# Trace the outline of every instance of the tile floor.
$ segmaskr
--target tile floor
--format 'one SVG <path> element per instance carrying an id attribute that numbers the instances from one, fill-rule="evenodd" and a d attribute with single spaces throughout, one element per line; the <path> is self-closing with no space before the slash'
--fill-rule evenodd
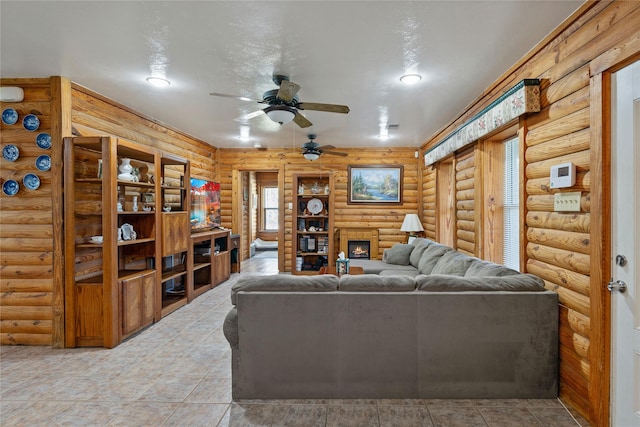
<path id="1" fill-rule="evenodd" d="M 223 319 L 230 308 L 229 288 L 239 275 L 235 273 L 229 281 L 197 298 L 193 303 L 180 309 L 114 349 L 72 349 L 56 350 L 46 347 L 0 346 L 0 425 L 5 426 L 312 426 L 518 426 L 576 426 L 588 424 L 570 411 L 558 400 L 311 400 L 231 401 L 230 350 L 222 332 Z M 277 271 L 277 259 L 252 259 L 243 263 L 242 272 L 273 273 Z"/>

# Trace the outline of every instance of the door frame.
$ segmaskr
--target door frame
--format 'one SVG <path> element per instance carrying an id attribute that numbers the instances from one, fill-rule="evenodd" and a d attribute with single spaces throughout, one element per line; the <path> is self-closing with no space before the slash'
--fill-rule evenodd
<path id="1" fill-rule="evenodd" d="M 606 289 L 612 275 L 611 266 L 612 248 L 611 233 L 612 229 L 611 168 L 611 78 L 613 73 L 640 59 L 640 46 L 635 51 L 615 56 L 609 50 L 590 62 L 590 171 L 592 175 L 590 193 L 591 204 L 590 209 L 591 217 L 590 250 L 591 268 L 590 266 L 591 288 L 590 307 L 591 333 L 589 350 L 590 372 L 589 382 L 590 390 L 588 398 L 590 411 L 589 420 L 599 425 L 609 425 L 611 420 L 611 293 Z"/>
<path id="2" fill-rule="evenodd" d="M 240 233 L 242 226 L 242 220 L 246 214 L 242 208 L 243 203 L 241 176 L 243 172 L 266 172 L 277 173 L 278 189 L 279 196 L 278 217 L 280 226 L 278 232 L 278 271 L 283 272 L 285 267 L 284 258 L 284 236 L 285 222 L 284 166 L 279 168 L 259 169 L 251 168 L 233 169 L 232 174 L 232 209 L 231 228 L 236 233 Z M 241 236 L 241 242 L 247 243 L 249 239 L 245 236 Z"/>

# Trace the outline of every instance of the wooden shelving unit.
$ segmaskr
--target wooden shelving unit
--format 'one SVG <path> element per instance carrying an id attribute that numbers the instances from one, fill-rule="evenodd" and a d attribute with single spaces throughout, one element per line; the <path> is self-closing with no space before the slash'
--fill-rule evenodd
<path id="1" fill-rule="evenodd" d="M 85 346 L 114 347 L 127 337 L 152 323 L 155 316 L 155 288 L 157 281 L 157 272 L 159 232 L 157 210 L 154 204 L 146 213 L 139 202 L 144 193 L 157 191 L 154 183 L 118 179 L 118 168 L 124 158 L 130 159 L 131 167 L 155 173 L 159 163 L 158 153 L 151 148 L 121 139 L 109 137 L 77 137 L 64 140 L 65 184 L 65 259 L 74 261 L 65 264 L 66 343 L 68 347 Z M 136 234 L 123 236 L 120 230 L 128 223 Z M 90 237 L 99 235 L 104 237 L 102 243 L 92 243 Z"/>
<path id="2" fill-rule="evenodd" d="M 334 204 L 333 195 L 334 191 L 333 175 L 329 173 L 318 173 L 314 174 L 293 174 L 293 188 L 296 193 L 294 199 L 293 208 L 292 243 L 293 249 L 292 274 L 317 274 L 322 265 L 333 265 L 335 259 L 333 237 L 333 208 Z"/>

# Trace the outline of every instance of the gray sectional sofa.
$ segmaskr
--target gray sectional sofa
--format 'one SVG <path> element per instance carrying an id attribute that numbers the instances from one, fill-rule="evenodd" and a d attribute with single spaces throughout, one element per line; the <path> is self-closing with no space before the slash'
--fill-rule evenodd
<path id="1" fill-rule="evenodd" d="M 539 278 L 471 257 L 422 238 L 409 251 L 405 245 L 385 251 L 384 261 L 368 262 L 364 275 L 272 276 L 247 275 L 240 277 L 232 289 L 231 297 L 234 307 L 225 318 L 224 333 L 232 349 L 232 393 L 234 399 L 339 398 L 554 398 L 558 391 L 558 294 L 546 290 Z"/>

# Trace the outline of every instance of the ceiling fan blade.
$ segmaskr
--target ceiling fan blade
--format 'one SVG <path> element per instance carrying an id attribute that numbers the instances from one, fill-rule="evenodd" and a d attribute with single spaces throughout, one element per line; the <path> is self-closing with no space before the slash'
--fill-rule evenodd
<path id="1" fill-rule="evenodd" d="M 295 83 L 289 81 L 283 80 L 280 85 L 280 87 L 277 94 L 277 98 L 283 101 L 287 102 L 291 102 L 301 87 L 301 86 Z"/>
<path id="2" fill-rule="evenodd" d="M 323 145 L 321 146 L 317 146 L 316 149 L 321 150 L 329 149 L 330 150 L 335 148 L 337 148 L 331 145 Z"/>
<path id="3" fill-rule="evenodd" d="M 256 111 L 249 113 L 235 119 L 235 121 L 246 121 L 259 116 L 263 114 L 265 112 L 262 110 L 256 110 Z"/>
<path id="4" fill-rule="evenodd" d="M 344 157 L 348 156 L 348 154 L 343 152 L 339 152 L 323 150 L 318 150 L 323 154 L 327 154 L 340 156 Z"/>
<path id="5" fill-rule="evenodd" d="M 304 110 L 311 110 L 329 112 L 347 114 L 350 110 L 348 106 L 332 104 L 312 103 L 305 102 L 297 104 L 297 108 Z"/>
<path id="6" fill-rule="evenodd" d="M 225 94 L 213 92 L 209 95 L 213 96 L 229 98 L 236 99 L 244 101 L 254 101 L 260 103 L 264 103 L 264 100 L 260 100 L 243 96 L 232 95 L 228 94 Z"/>
<path id="7" fill-rule="evenodd" d="M 293 120 L 299 127 L 304 128 L 312 126 L 312 123 L 301 114 L 297 111 Z"/>

